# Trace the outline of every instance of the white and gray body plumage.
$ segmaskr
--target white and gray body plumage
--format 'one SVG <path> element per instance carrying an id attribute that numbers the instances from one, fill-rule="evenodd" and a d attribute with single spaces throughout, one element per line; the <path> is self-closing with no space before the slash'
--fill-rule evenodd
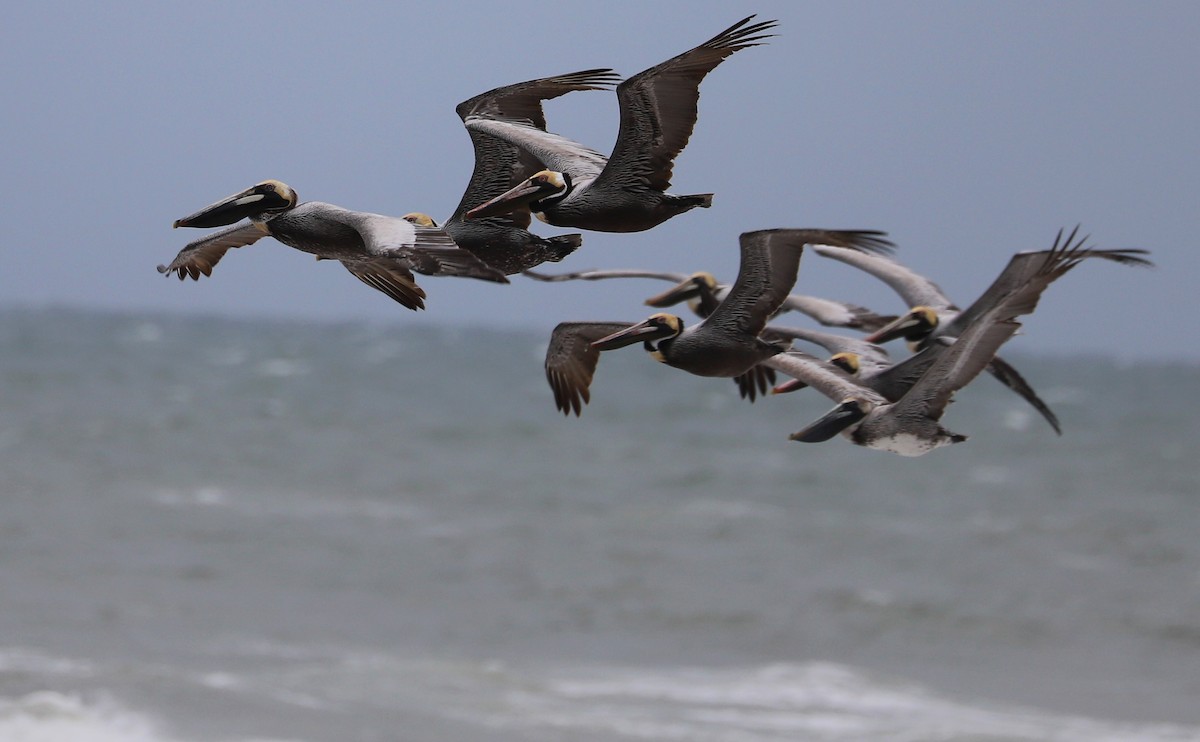
<path id="1" fill-rule="evenodd" d="M 414 281 L 413 271 L 428 275 L 460 276 L 507 283 L 505 276 L 457 246 L 443 230 L 418 226 L 403 218 L 355 211 L 318 201 L 299 203 L 293 189 L 277 181 L 265 181 L 176 222 L 175 226 L 212 227 L 249 218 L 249 223 L 233 226 L 187 244 L 169 265 L 159 266 L 159 272 L 198 279 L 201 274 L 210 276 L 213 268 L 229 249 L 251 245 L 266 236 L 321 259 L 337 260 L 360 280 L 411 309 L 423 309 L 426 294 Z"/>
<path id="2" fill-rule="evenodd" d="M 629 232 L 646 230 L 693 208 L 711 206 L 712 194 L 677 196 L 666 192 L 670 185 L 674 160 L 686 145 L 696 123 L 699 84 L 710 71 L 738 50 L 760 44 L 775 21 L 750 24 L 752 15 L 701 45 L 625 80 L 616 89 L 620 110 L 620 126 L 615 147 L 608 158 L 591 149 L 528 122 L 490 115 L 471 115 L 465 121 L 467 128 L 508 141 L 541 162 L 546 168 L 504 194 L 477 205 L 466 214 L 467 219 L 498 214 L 516 207 L 527 206 L 542 220 L 552 225 L 610 232 Z"/>

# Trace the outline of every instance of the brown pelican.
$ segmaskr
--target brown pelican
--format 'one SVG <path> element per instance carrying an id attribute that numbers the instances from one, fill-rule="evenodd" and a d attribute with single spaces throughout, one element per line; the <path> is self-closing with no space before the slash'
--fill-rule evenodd
<path id="1" fill-rule="evenodd" d="M 954 337 L 982 311 L 1013 285 L 1018 285 L 1027 280 L 1027 273 L 1035 268 L 1037 253 L 1018 253 L 993 284 L 965 311 L 959 309 L 934 282 L 885 256 L 866 255 L 834 247 L 814 247 L 818 254 L 844 262 L 873 275 L 885 282 L 911 307 L 910 311 L 866 338 L 869 342 L 882 343 L 897 337 L 905 337 L 915 351 L 925 347 L 936 337 Z M 1061 435 L 1061 427 L 1057 417 L 1023 377 L 1012 365 L 997 356 L 991 359 L 987 367 L 991 374 L 1037 409 L 1057 433 Z M 1127 264 L 1148 265 L 1149 261 L 1137 256 L 1145 252 L 1140 250 L 1087 250 L 1083 257 L 1095 257 Z M 1073 241 L 1078 231 L 1078 227 L 1065 239 L 1068 244 Z M 1061 231 L 1055 243 L 1056 249 L 1062 237 Z"/>
<path id="2" fill-rule="evenodd" d="M 729 284 L 720 284 L 711 273 L 698 272 L 689 276 L 681 273 L 647 271 L 631 269 L 581 271 L 559 274 L 547 274 L 525 270 L 524 275 L 540 281 L 555 282 L 574 280 L 594 281 L 615 278 L 648 278 L 672 281 L 676 286 L 645 301 L 650 307 L 665 308 L 686 300 L 690 309 L 701 318 L 707 318 L 730 292 Z M 786 297 L 774 317 L 791 310 L 808 315 L 822 324 L 870 330 L 882 327 L 894 320 L 894 316 L 881 316 L 853 304 L 798 294 L 791 294 Z M 742 397 L 753 403 L 760 393 L 765 394 L 775 383 L 774 370 L 760 364 L 752 368 L 745 374 L 734 378 Z"/>
<path id="3" fill-rule="evenodd" d="M 840 403 L 832 411 L 790 438 L 810 443 L 827 440 L 840 432 L 856 444 L 907 456 L 920 456 L 938 447 L 966 440 L 966 436 L 946 430 L 939 422 L 954 393 L 972 381 L 989 364 L 997 351 L 1020 327 L 1017 317 L 1033 313 L 1046 287 L 1087 258 L 1096 257 L 1126 261 L 1112 256 L 1112 252 L 1127 254 L 1145 251 L 1109 251 L 1082 247 L 1083 241 L 1061 240 L 1061 231 L 1050 250 L 1016 254 L 998 290 L 988 292 L 972 306 L 969 320 L 952 335 L 943 335 L 931 340 L 924 349 L 903 363 L 875 374 L 874 381 L 857 381 L 840 371 L 802 356 L 782 355 L 770 359 L 765 363 L 810 385 Z M 1144 263 L 1144 258 L 1128 262 Z"/>
<path id="4" fill-rule="evenodd" d="M 685 148 L 697 118 L 698 87 L 705 76 L 726 58 L 742 48 L 759 45 L 776 22 L 769 21 L 750 24 L 752 15 L 695 48 L 623 81 L 616 89 L 620 111 L 620 125 L 616 143 L 609 158 L 565 138 L 528 123 L 484 115 L 469 115 L 465 121 L 468 130 L 485 132 L 519 146 L 546 167 L 512 189 L 466 212 L 466 219 L 497 215 L 518 207 L 529 207 L 540 219 L 552 225 L 610 232 L 644 231 L 692 208 L 711 206 L 712 194 L 676 196 L 668 193 L 674 159 Z"/>
<path id="5" fill-rule="evenodd" d="M 548 261 L 560 261 L 580 246 L 583 238 L 577 233 L 544 238 L 527 231 L 531 218 L 529 207 L 522 204 L 507 213 L 464 220 L 467 210 L 506 192 L 541 168 L 541 164 L 514 144 L 479 129 L 467 127 L 475 155 L 475 165 L 468 185 L 455 211 L 441 226 L 459 246 L 473 253 L 490 265 L 509 276 Z M 610 89 L 620 77 L 609 69 L 592 69 L 500 87 L 481 94 L 459 104 L 455 110 L 464 123 L 472 116 L 488 116 L 521 121 L 544 132 L 546 124 L 541 103 L 573 91 Z M 439 226 L 430 219 L 427 226 Z"/>
<path id="6" fill-rule="evenodd" d="M 787 349 L 786 344 L 771 343 L 759 337 L 767 323 L 795 283 L 802 251 L 806 244 L 833 244 L 866 251 L 892 248 L 881 232 L 802 229 L 772 229 L 745 233 L 739 237 L 741 258 L 738 278 L 724 301 L 702 322 L 686 328 L 680 317 L 659 313 L 638 324 L 612 323 L 564 323 L 556 327 L 546 354 L 545 371 L 560 411 L 579 413 L 582 403 L 588 402 L 588 389 L 600 352 L 640 342 L 659 361 L 700 376 L 735 377 L 748 373 L 757 364 Z"/>
<path id="7" fill-rule="evenodd" d="M 412 270 L 428 275 L 451 275 L 507 283 L 505 276 L 457 246 L 444 231 L 419 226 L 407 219 L 347 210 L 324 202 L 299 202 L 295 190 L 277 180 L 266 180 L 175 222 L 173 226 L 207 228 L 228 225 L 248 217 L 250 223 L 226 229 L 187 244 L 170 264 L 157 266 L 160 273 L 198 280 L 201 274 L 210 275 L 213 268 L 229 249 L 250 245 L 268 235 L 287 245 L 322 259 L 337 259 L 357 278 L 410 309 L 423 309 L 425 293 L 415 282 Z"/>

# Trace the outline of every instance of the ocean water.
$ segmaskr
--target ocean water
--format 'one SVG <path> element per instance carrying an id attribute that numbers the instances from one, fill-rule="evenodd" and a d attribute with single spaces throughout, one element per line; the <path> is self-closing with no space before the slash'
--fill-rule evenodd
<path id="1" fill-rule="evenodd" d="M 1017 398 L 986 377 L 959 395 L 945 422 L 972 439 L 914 461 L 861 449 L 841 439 L 809 446 L 785 438 L 831 406 L 806 392 L 744 404 L 729 381 L 698 379 L 654 363 L 636 349 L 604 355 L 590 406 L 578 420 L 557 414 L 541 373 L 542 334 L 437 327 L 431 314 L 374 326 L 9 309 L 0 313 L 0 733 L 3 742 L 504 741 L 694 740 L 702 742 L 1003 740 L 1032 741 L 1200 740 L 1200 433 L 1192 405 L 1200 396 L 1197 365 L 1121 363 L 1102 358 L 1051 358 L 1006 354 L 1060 414 L 1066 434 L 1058 438 Z"/>

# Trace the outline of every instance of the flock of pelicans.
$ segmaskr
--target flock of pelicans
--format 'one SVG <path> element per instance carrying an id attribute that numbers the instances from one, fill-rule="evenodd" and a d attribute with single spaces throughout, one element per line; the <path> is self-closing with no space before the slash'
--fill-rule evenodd
<path id="1" fill-rule="evenodd" d="M 544 262 L 561 260 L 583 244 L 580 233 L 543 238 L 528 231 L 532 214 L 550 225 L 606 232 L 641 232 L 694 208 L 710 208 L 713 194 L 667 194 L 674 160 L 687 143 L 697 118 L 698 85 L 709 72 L 736 51 L 763 43 L 775 21 L 753 22 L 752 15 L 698 46 L 621 82 L 611 69 L 594 69 L 501 87 L 469 99 L 456 107 L 475 149 L 475 168 L 457 209 L 440 225 L 421 212 L 395 217 L 348 210 L 322 202 L 300 202 L 294 189 L 276 180 L 265 181 L 175 222 L 174 227 L 230 227 L 190 243 L 160 272 L 195 279 L 208 274 L 226 252 L 268 236 L 320 259 L 338 260 L 357 278 L 410 309 L 423 309 L 426 295 L 412 275 L 455 276 L 507 283 L 506 276 L 520 273 L 543 282 L 631 277 L 666 279 L 678 285 L 646 302 L 657 309 L 686 301 L 700 321 L 687 327 L 678 316 L 658 312 L 642 322 L 563 322 L 552 332 L 544 367 L 558 410 L 578 415 L 590 399 L 589 388 L 601 352 L 640 343 L 658 361 L 697 375 L 735 378 L 744 397 L 811 387 L 837 402 L 832 411 L 790 437 L 801 442 L 825 441 L 840 433 L 858 445 L 913 457 L 966 438 L 939 424 L 951 397 L 985 369 L 1026 400 L 1060 433 L 1057 417 L 1016 370 L 996 353 L 1020 326 L 1017 317 L 1033 312 L 1045 288 L 1085 259 L 1097 258 L 1129 265 L 1150 265 L 1142 249 L 1101 250 L 1085 246 L 1086 239 L 1060 231 L 1049 250 L 1017 253 L 991 287 L 962 311 L 933 283 L 890 258 L 892 244 L 881 231 L 766 229 L 740 235 L 740 269 L 732 286 L 704 273 L 689 275 L 630 270 L 594 271 L 547 275 L 530 270 Z M 901 317 L 885 317 L 851 304 L 791 293 L 805 246 L 821 256 L 846 263 L 885 281 L 912 309 Z M 541 102 L 575 91 L 614 88 L 621 108 L 618 138 L 609 158 L 548 130 Z M 800 311 L 824 325 L 870 333 L 863 338 L 767 324 L 786 311 Z M 894 363 L 880 344 L 899 337 L 907 340 L 914 353 Z M 828 360 L 792 348 L 796 340 L 826 349 Z M 791 378 L 776 386 L 776 371 Z"/>

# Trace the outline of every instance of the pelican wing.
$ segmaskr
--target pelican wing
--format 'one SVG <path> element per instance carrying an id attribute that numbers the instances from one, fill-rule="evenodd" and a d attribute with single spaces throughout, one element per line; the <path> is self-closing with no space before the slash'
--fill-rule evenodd
<path id="1" fill-rule="evenodd" d="M 250 245 L 269 234 L 261 223 L 252 223 L 231 227 L 194 241 L 185 246 L 169 265 L 159 265 L 156 270 L 169 276 L 174 272 L 181 281 L 188 276 L 197 281 L 200 275 L 210 276 L 213 268 L 229 249 Z"/>
<path id="2" fill-rule="evenodd" d="M 955 318 L 944 334 L 955 335 L 968 325 L 1005 295 L 1023 286 L 1041 271 L 1048 254 L 1061 253 L 1064 260 L 1069 260 L 1072 266 L 1085 259 L 1098 258 L 1127 265 L 1150 266 L 1151 262 L 1144 257 L 1148 251 L 1137 249 L 1098 249 L 1082 247 L 1088 237 L 1076 238 L 1079 229 L 1078 225 L 1063 240 L 1063 230 L 1059 231 L 1050 250 L 1023 252 L 1014 255 L 1001 273 L 982 295 Z"/>
<path id="3" fill-rule="evenodd" d="M 346 267 L 348 271 L 365 284 L 382 292 L 407 308 L 414 310 L 424 309 L 424 300 L 426 293 L 417 284 L 411 271 L 401 262 L 393 258 L 381 256 L 380 257 L 357 259 L 343 259 L 339 261 Z"/>
<path id="4" fill-rule="evenodd" d="M 629 78 L 617 87 L 620 115 L 620 127 L 610 163 L 597 181 L 622 186 L 648 186 L 660 192 L 669 189 L 674 160 L 687 144 L 697 119 L 698 88 L 704 77 L 723 61 L 738 50 L 760 44 L 773 34 L 762 33 L 776 26 L 775 20 L 750 24 L 754 15 L 742 20 L 699 46 Z"/>
<path id="5" fill-rule="evenodd" d="M 799 340 L 820 346 L 830 354 L 845 353 L 854 353 L 878 366 L 890 366 L 892 362 L 888 353 L 882 346 L 866 342 L 860 338 L 824 332 L 808 328 L 788 327 L 769 325 L 763 332 L 764 339 L 776 339 Z"/>
<path id="6" fill-rule="evenodd" d="M 888 403 L 884 397 L 836 367 L 811 355 L 795 351 L 788 351 L 769 358 L 762 364 L 807 384 L 834 401 L 840 402 L 852 397 L 864 398 L 878 405 Z"/>
<path id="7" fill-rule="evenodd" d="M 760 334 L 771 316 L 777 312 L 795 284 L 803 246 L 812 244 L 841 246 L 858 250 L 877 251 L 890 249 L 891 245 L 882 232 L 866 231 L 803 229 L 771 229 L 741 234 L 739 239 L 741 258 L 738 277 L 726 297 L 704 323 L 735 333 Z"/>
<path id="8" fill-rule="evenodd" d="M 1083 247 L 1082 240 L 1073 242 L 1056 240 L 1052 249 L 1033 254 L 1024 262 L 1027 267 L 1020 282 L 1002 295 L 989 294 L 990 306 L 973 306 L 975 317 L 956 337 L 912 388 L 896 405 L 898 414 L 921 414 L 936 420 L 942 415 L 953 394 L 972 380 L 992 362 L 998 350 L 1021 327 L 1017 318 L 1034 312 L 1042 294 L 1049 285 L 1097 251 Z"/>
<path id="9" fill-rule="evenodd" d="M 568 415 L 573 412 L 577 417 L 581 412 L 582 406 L 590 401 L 589 389 L 599 358 L 600 351 L 592 346 L 592 342 L 627 328 L 634 323 L 622 322 L 564 322 L 556 326 L 552 333 L 546 353 L 544 365 L 547 380 L 552 389 L 557 409 Z"/>
<path id="10" fill-rule="evenodd" d="M 1061 425 L 1056 415 L 1018 371 L 1010 364 L 998 356 L 994 356 L 987 369 L 996 379 L 1023 398 L 1042 415 L 1058 435 L 1062 435 Z"/>
<path id="11" fill-rule="evenodd" d="M 527 269 L 523 274 L 538 281 L 547 282 L 556 282 L 576 280 L 592 281 L 619 278 L 643 278 L 656 279 L 681 283 L 689 278 L 687 274 L 678 273 L 647 271 L 632 269 L 616 269 L 612 270 L 591 270 L 554 274 L 543 273 Z"/>
<path id="12" fill-rule="evenodd" d="M 603 155 L 565 137 L 540 129 L 528 121 L 471 115 L 463 122 L 469 131 L 479 132 L 499 138 L 519 148 L 552 170 L 568 173 L 577 181 L 595 177 L 603 170 L 607 160 Z"/>
<path id="13" fill-rule="evenodd" d="M 865 380 L 871 387 L 890 400 L 897 401 L 909 392 L 938 358 L 953 342 L 953 337 L 948 335 L 934 337 L 927 347 L 898 363 L 878 370 Z M 1023 398 L 1041 414 L 1057 433 L 1061 436 L 1061 425 L 1056 415 L 1016 369 L 997 355 L 993 357 L 986 369 L 997 379 Z"/>
<path id="14" fill-rule="evenodd" d="M 937 284 L 886 256 L 868 254 L 835 246 L 818 246 L 813 249 L 817 254 L 848 264 L 872 275 L 881 280 L 898 293 L 908 307 L 927 306 L 936 309 L 957 309 Z"/>
<path id="15" fill-rule="evenodd" d="M 799 294 L 791 294 L 782 303 L 779 312 L 796 311 L 809 316 L 824 326 L 849 328 L 867 331 L 874 331 L 895 320 L 895 316 L 879 315 L 864 307 L 846 302 Z"/>
<path id="16" fill-rule="evenodd" d="M 475 162 L 473 172 L 463 195 L 447 223 L 462 222 L 465 212 L 506 192 L 538 169 L 536 161 L 526 155 L 517 147 L 507 141 L 483 132 L 467 129 L 474 148 Z M 498 229 L 513 227 L 526 230 L 531 222 L 531 213 L 527 207 L 519 207 L 505 214 L 475 220 L 477 224 L 493 225 Z"/>
<path id="17" fill-rule="evenodd" d="M 528 121 L 536 128 L 545 130 L 546 124 L 541 102 L 575 91 L 610 89 L 620 78 L 611 69 L 592 69 L 495 88 L 461 103 L 455 109 L 464 124 L 470 116 L 484 116 Z M 507 191 L 543 167 L 537 159 L 507 140 L 467 127 L 475 152 L 475 163 L 471 178 L 460 202 L 449 220 L 461 220 L 464 213 L 478 204 L 485 203 Z M 497 224 L 527 228 L 531 222 L 528 208 L 519 208 L 507 214 L 478 220 L 482 224 L 494 219 Z"/>
<path id="18" fill-rule="evenodd" d="M 469 251 L 456 247 L 447 248 L 416 247 L 400 249 L 398 258 L 403 260 L 417 273 L 433 276 L 447 276 L 471 278 L 500 283 L 510 283 L 503 272 L 493 268 Z"/>
<path id="19" fill-rule="evenodd" d="M 738 387 L 740 397 L 753 403 L 757 396 L 766 396 L 776 383 L 775 369 L 759 364 L 733 379 Z"/>
<path id="20" fill-rule="evenodd" d="M 619 75 L 611 69 L 598 68 L 538 79 L 495 88 L 461 103 L 456 108 L 456 112 L 464 122 L 469 116 L 476 115 L 527 120 L 537 127 L 544 130 L 547 126 L 541 103 L 574 91 L 611 89 L 619 80 Z"/>

